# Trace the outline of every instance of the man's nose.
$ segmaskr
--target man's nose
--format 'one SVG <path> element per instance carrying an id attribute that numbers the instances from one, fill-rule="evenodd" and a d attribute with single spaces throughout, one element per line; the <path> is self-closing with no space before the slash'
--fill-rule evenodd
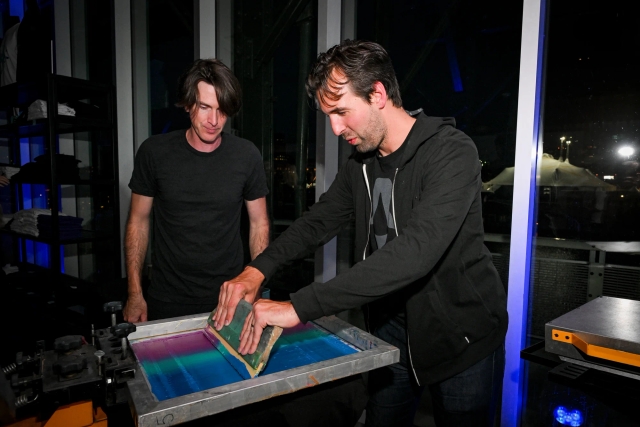
<path id="1" fill-rule="evenodd" d="M 335 117 L 330 117 L 330 122 L 332 129 L 332 130 L 336 136 L 338 136 L 342 134 L 342 133 L 346 128 L 344 125 L 342 120 L 338 117 L 333 116 Z"/>
<path id="2" fill-rule="evenodd" d="M 219 116 L 219 110 L 215 109 L 211 109 L 210 113 L 209 114 L 208 121 L 214 126 L 216 126 L 218 124 Z"/>

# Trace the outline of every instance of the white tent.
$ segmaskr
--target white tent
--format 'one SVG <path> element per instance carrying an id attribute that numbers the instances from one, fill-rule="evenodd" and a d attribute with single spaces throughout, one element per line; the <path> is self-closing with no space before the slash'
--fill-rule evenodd
<path id="1" fill-rule="evenodd" d="M 538 185 L 544 187 L 577 187 L 583 190 L 593 190 L 599 188 L 608 191 L 616 190 L 616 187 L 601 180 L 587 169 L 581 168 L 570 164 L 568 160 L 562 161 L 556 159 L 550 154 L 544 153 L 542 158 Z M 514 167 L 508 167 L 493 179 L 483 184 L 483 191 L 495 192 L 500 186 L 505 185 L 512 186 L 514 181 Z"/>

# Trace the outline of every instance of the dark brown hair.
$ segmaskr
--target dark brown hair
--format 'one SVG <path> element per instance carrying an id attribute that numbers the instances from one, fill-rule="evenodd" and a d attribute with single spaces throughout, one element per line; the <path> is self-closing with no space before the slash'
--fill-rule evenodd
<path id="1" fill-rule="evenodd" d="M 230 69 L 220 61 L 216 59 L 200 59 L 195 61 L 192 65 L 179 79 L 178 94 L 178 102 L 174 105 L 189 109 L 197 103 L 198 83 L 202 81 L 212 85 L 215 90 L 220 109 L 227 117 L 231 117 L 239 111 L 242 101 L 242 93 L 240 84 L 238 80 Z"/>
<path id="2" fill-rule="evenodd" d="M 341 97 L 336 93 L 343 84 L 350 84 L 355 94 L 369 103 L 375 82 L 381 82 L 385 88 L 388 97 L 396 107 L 402 107 L 402 101 L 396 76 L 389 55 L 382 46 L 374 42 L 345 40 L 338 45 L 334 46 L 327 51 L 319 55 L 307 80 L 306 87 L 308 95 L 313 99 L 317 94 L 322 102 L 326 98 L 332 101 L 336 101 Z M 335 69 L 338 75 L 332 74 Z M 337 80 L 341 75 L 343 79 Z"/>

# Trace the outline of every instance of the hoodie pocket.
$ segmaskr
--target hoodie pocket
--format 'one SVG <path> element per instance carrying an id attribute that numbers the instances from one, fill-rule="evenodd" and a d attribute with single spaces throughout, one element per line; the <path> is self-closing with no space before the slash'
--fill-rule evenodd
<path id="1" fill-rule="evenodd" d="M 411 349 L 414 356 L 413 360 L 418 364 L 427 367 L 434 366 L 460 354 L 467 348 L 469 342 L 460 328 L 448 315 L 441 301 L 437 291 L 432 291 L 425 294 L 416 295 L 411 303 L 414 309 L 408 311 L 408 323 L 411 339 Z"/>

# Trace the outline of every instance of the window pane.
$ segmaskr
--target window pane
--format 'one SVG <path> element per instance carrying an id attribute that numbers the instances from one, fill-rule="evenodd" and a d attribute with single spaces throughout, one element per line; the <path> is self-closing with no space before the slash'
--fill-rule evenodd
<path id="1" fill-rule="evenodd" d="M 190 125 L 189 117 L 184 110 L 176 107 L 178 80 L 180 76 L 194 61 L 194 18 L 193 1 L 161 0 L 147 1 L 148 15 L 149 77 L 149 100 L 151 111 L 151 135 L 155 135 L 181 129 L 187 129 Z"/>
<path id="2" fill-rule="evenodd" d="M 640 105 L 640 30 L 630 3 L 616 0 L 607 3 L 606 8 L 588 1 L 550 1 L 548 14 L 545 91 L 543 105 L 542 157 L 539 161 L 537 236 L 532 265 L 532 279 L 528 326 L 528 337 L 531 345 L 543 341 L 546 323 L 602 295 L 640 300 L 640 233 L 638 188 L 640 184 L 637 152 L 640 147 L 640 117 L 637 110 Z M 582 412 L 585 418 L 582 425 L 633 425 L 625 406 L 606 403 L 608 399 L 585 393 L 578 387 L 568 387 L 547 379 L 548 368 L 528 362 L 527 404 L 523 414 L 523 425 L 552 425 L 555 421 L 554 409 L 560 405 Z"/>
<path id="3" fill-rule="evenodd" d="M 267 200 L 272 222 L 272 240 L 276 237 L 315 202 L 315 113 L 304 89 L 304 82 L 317 53 L 317 7 L 313 1 L 296 16 L 294 2 L 246 2 L 236 1 L 234 5 L 234 72 L 240 80 L 243 90 L 243 107 L 233 123 L 233 131 L 256 144 L 262 153 L 270 190 Z M 313 282 L 314 264 L 313 253 L 306 258 L 296 262 L 290 267 L 280 270 L 270 282 L 272 299 L 289 299 L 288 293 Z"/>

